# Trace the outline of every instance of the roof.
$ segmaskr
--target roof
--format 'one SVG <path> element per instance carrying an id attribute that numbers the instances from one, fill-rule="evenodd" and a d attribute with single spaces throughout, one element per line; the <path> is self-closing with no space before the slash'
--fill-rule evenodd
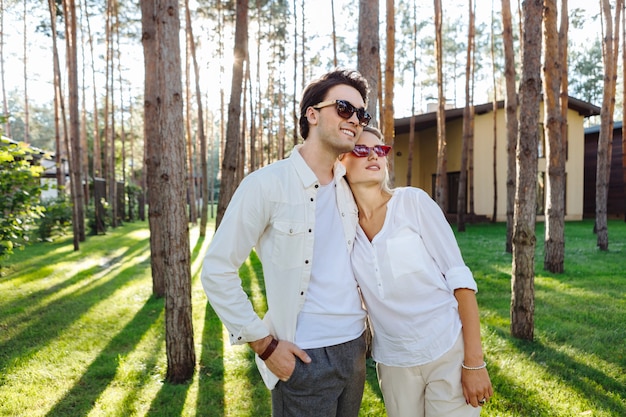
<path id="1" fill-rule="evenodd" d="M 600 129 L 600 125 L 595 125 L 587 128 L 585 128 L 584 133 L 585 135 L 599 133 Z M 614 130 L 618 129 L 622 129 L 622 121 L 615 121 L 613 127 Z"/>
<path id="2" fill-rule="evenodd" d="M 597 106 L 569 96 L 568 101 L 568 107 L 577 112 L 584 117 L 588 117 L 600 114 L 601 109 Z M 437 120 L 437 111 L 415 115 L 415 129 L 419 131 L 436 126 Z M 408 133 L 410 124 L 411 116 L 408 117 L 395 119 L 394 123 L 396 135 L 401 134 Z M 445 111 L 446 122 L 461 118 L 463 117 L 464 108 L 454 108 Z M 493 102 L 473 106 L 476 115 L 484 114 L 493 111 Z M 497 102 L 497 108 L 500 109 L 504 108 L 504 99 Z"/>

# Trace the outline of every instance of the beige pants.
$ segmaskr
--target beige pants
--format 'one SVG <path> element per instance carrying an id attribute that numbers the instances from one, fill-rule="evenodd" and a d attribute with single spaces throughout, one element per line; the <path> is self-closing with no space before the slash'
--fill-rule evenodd
<path id="1" fill-rule="evenodd" d="M 463 338 L 461 334 L 457 341 L 450 351 L 434 362 L 425 365 L 410 367 L 395 367 L 377 364 L 378 377 L 386 408 L 389 417 L 472 417 L 479 416 L 481 408 L 475 408 L 467 404 L 463 395 L 461 380 L 461 364 L 463 360 Z"/>

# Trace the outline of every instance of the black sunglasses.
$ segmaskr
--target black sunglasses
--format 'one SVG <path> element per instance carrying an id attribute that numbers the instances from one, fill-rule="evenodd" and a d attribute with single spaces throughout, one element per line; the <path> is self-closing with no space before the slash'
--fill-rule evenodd
<path id="1" fill-rule="evenodd" d="M 387 156 L 390 151 L 392 147 L 387 145 L 376 145 L 372 147 L 369 147 L 365 145 L 360 144 L 356 144 L 351 153 L 357 157 L 365 157 L 369 156 L 370 152 L 373 150 L 378 157 L 382 157 Z"/>
<path id="2" fill-rule="evenodd" d="M 350 119 L 355 112 L 361 126 L 366 126 L 370 123 L 371 118 L 370 114 L 363 108 L 358 108 L 354 107 L 351 103 L 345 100 L 332 100 L 330 101 L 325 101 L 311 107 L 318 110 L 322 108 L 336 104 L 336 108 L 337 114 L 341 117 L 345 119 Z"/>

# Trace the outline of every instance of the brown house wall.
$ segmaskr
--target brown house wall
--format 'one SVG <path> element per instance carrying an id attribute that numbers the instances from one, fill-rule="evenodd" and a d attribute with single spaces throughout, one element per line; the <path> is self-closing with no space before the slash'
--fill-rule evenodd
<path id="1" fill-rule="evenodd" d="M 624 188 L 622 154 L 623 156 L 622 141 L 622 131 L 621 127 L 614 130 L 612 146 L 612 153 L 611 168 L 607 206 L 607 214 L 609 218 L 624 218 L 626 215 L 626 196 Z M 596 179 L 598 132 L 585 134 L 585 152 L 584 175 L 584 218 L 595 218 Z"/>

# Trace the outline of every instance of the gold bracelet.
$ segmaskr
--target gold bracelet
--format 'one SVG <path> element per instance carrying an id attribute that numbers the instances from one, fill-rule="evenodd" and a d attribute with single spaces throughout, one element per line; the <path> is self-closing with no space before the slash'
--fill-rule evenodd
<path id="1" fill-rule="evenodd" d="M 463 361 L 461 365 L 463 369 L 470 370 L 478 370 L 486 368 L 487 365 L 486 362 L 483 362 L 483 364 L 479 366 L 474 367 L 470 367 L 465 365 Z"/>

